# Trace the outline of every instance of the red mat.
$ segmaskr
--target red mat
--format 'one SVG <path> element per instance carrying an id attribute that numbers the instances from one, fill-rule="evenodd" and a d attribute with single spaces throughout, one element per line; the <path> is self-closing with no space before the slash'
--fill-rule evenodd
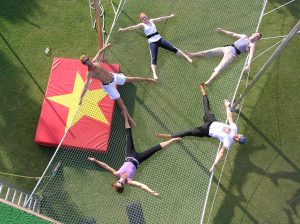
<path id="1" fill-rule="evenodd" d="M 114 101 L 107 96 L 102 88 L 99 80 L 94 79 L 90 85 L 89 89 L 86 94 L 83 102 L 78 112 L 74 118 L 79 100 L 86 77 L 87 67 L 81 64 L 79 60 L 59 58 L 54 58 L 46 92 L 39 120 L 35 138 L 35 142 L 42 145 L 57 147 L 63 137 L 67 127 L 70 127 L 62 144 L 64 146 L 70 147 L 74 149 L 100 151 L 104 152 L 107 151 L 111 127 L 112 117 L 114 106 Z M 120 65 L 116 64 L 109 65 L 103 64 L 109 71 L 116 72 L 120 72 Z"/>

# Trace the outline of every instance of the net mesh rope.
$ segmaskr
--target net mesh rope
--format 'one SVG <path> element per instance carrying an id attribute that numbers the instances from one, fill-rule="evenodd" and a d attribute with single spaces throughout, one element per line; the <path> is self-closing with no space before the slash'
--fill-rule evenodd
<path id="1" fill-rule="evenodd" d="M 124 193 L 119 194 L 112 190 L 110 185 L 114 180 L 112 175 L 87 160 L 88 155 L 106 163 L 117 170 L 122 164 L 124 160 L 125 134 L 123 121 L 118 106 L 114 112 L 108 153 L 91 152 L 63 146 L 63 142 L 49 165 L 44 176 L 34 193 L 41 198 L 41 213 L 64 223 L 195 223 L 199 224 L 205 200 L 210 177 L 209 169 L 215 157 L 219 144 L 217 140 L 205 138 L 186 138 L 181 143 L 172 145 L 156 154 L 140 166 L 135 176 L 135 180 L 144 183 L 161 194 L 157 198 L 137 188 L 126 187 Z M 206 0 L 191 0 L 187 5 L 185 1 L 147 1 L 139 2 L 127 0 L 122 12 L 110 37 L 113 46 L 105 57 L 108 63 L 120 63 L 122 72 L 130 76 L 151 77 L 149 51 L 144 34 L 140 31 L 119 33 L 116 28 L 129 26 L 138 23 L 138 14 L 143 11 L 151 18 L 175 13 L 177 17 L 157 24 L 158 30 L 163 37 L 182 50 L 197 51 L 230 44 L 234 41 L 229 37 L 215 32 L 215 28 L 220 27 L 240 33 L 250 34 L 255 31 L 263 1 L 248 1 L 234 0 L 229 2 L 225 0 L 214 2 Z M 158 132 L 172 133 L 202 125 L 203 110 L 201 94 L 198 89 L 198 82 L 207 80 L 221 59 L 217 57 L 208 59 L 195 59 L 192 64 L 170 52 L 160 49 L 158 58 L 157 71 L 160 80 L 159 84 L 128 84 L 118 87 L 122 97 L 138 125 L 133 130 L 133 138 L 137 151 L 143 151 L 162 141 L 153 135 Z M 233 63 L 207 91 L 212 111 L 221 122 L 227 120 L 223 103 L 224 98 L 232 98 L 239 80 L 239 75 L 246 58 L 244 53 Z M 77 116 L 86 113 L 79 109 Z M 68 139 L 69 132 L 64 139 Z"/>

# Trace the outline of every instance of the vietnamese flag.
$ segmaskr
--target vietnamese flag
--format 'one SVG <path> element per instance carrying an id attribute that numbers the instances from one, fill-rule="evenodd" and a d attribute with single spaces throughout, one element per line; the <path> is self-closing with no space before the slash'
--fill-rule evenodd
<path id="1" fill-rule="evenodd" d="M 56 147 L 61 141 L 63 137 L 62 145 L 83 150 L 106 151 L 108 147 L 114 105 L 114 101 L 107 96 L 102 88 L 99 80 L 93 79 L 79 109 L 78 104 L 86 78 L 87 66 L 82 65 L 79 60 L 59 58 L 54 58 L 47 88 L 35 137 L 35 142 L 39 144 L 52 146 Z M 103 64 L 109 71 L 118 73 L 121 68 L 118 64 L 113 65 Z"/>

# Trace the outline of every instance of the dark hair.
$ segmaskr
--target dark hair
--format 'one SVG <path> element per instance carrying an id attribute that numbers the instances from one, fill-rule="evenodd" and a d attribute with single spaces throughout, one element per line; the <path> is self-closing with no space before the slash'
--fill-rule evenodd
<path id="1" fill-rule="evenodd" d="M 89 61 L 89 57 L 86 55 L 82 55 L 80 58 L 81 63 L 85 65 L 87 65 L 85 64 Z"/>
<path id="2" fill-rule="evenodd" d="M 124 190 L 124 186 L 121 182 L 122 186 L 121 187 L 117 186 L 116 182 L 112 183 L 111 185 L 118 193 L 122 193 Z"/>
<path id="3" fill-rule="evenodd" d="M 259 34 L 259 39 L 258 40 L 262 38 L 262 33 L 258 32 L 255 32 Z"/>

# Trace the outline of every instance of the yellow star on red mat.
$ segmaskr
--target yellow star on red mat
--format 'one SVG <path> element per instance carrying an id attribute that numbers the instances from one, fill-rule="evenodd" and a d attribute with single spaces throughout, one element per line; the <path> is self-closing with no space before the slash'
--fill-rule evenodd
<path id="1" fill-rule="evenodd" d="M 65 129 L 69 128 L 77 123 L 83 116 L 88 116 L 98 121 L 108 124 L 108 122 L 104 114 L 100 108 L 98 104 L 106 95 L 103 89 L 87 90 L 83 101 L 78 112 L 77 113 L 79 100 L 85 83 L 82 79 L 79 73 L 77 72 L 75 81 L 72 93 L 68 94 L 61 95 L 49 97 L 47 98 L 50 100 L 57 103 L 69 108 L 69 110 Z M 75 113 L 76 115 L 74 119 Z"/>

